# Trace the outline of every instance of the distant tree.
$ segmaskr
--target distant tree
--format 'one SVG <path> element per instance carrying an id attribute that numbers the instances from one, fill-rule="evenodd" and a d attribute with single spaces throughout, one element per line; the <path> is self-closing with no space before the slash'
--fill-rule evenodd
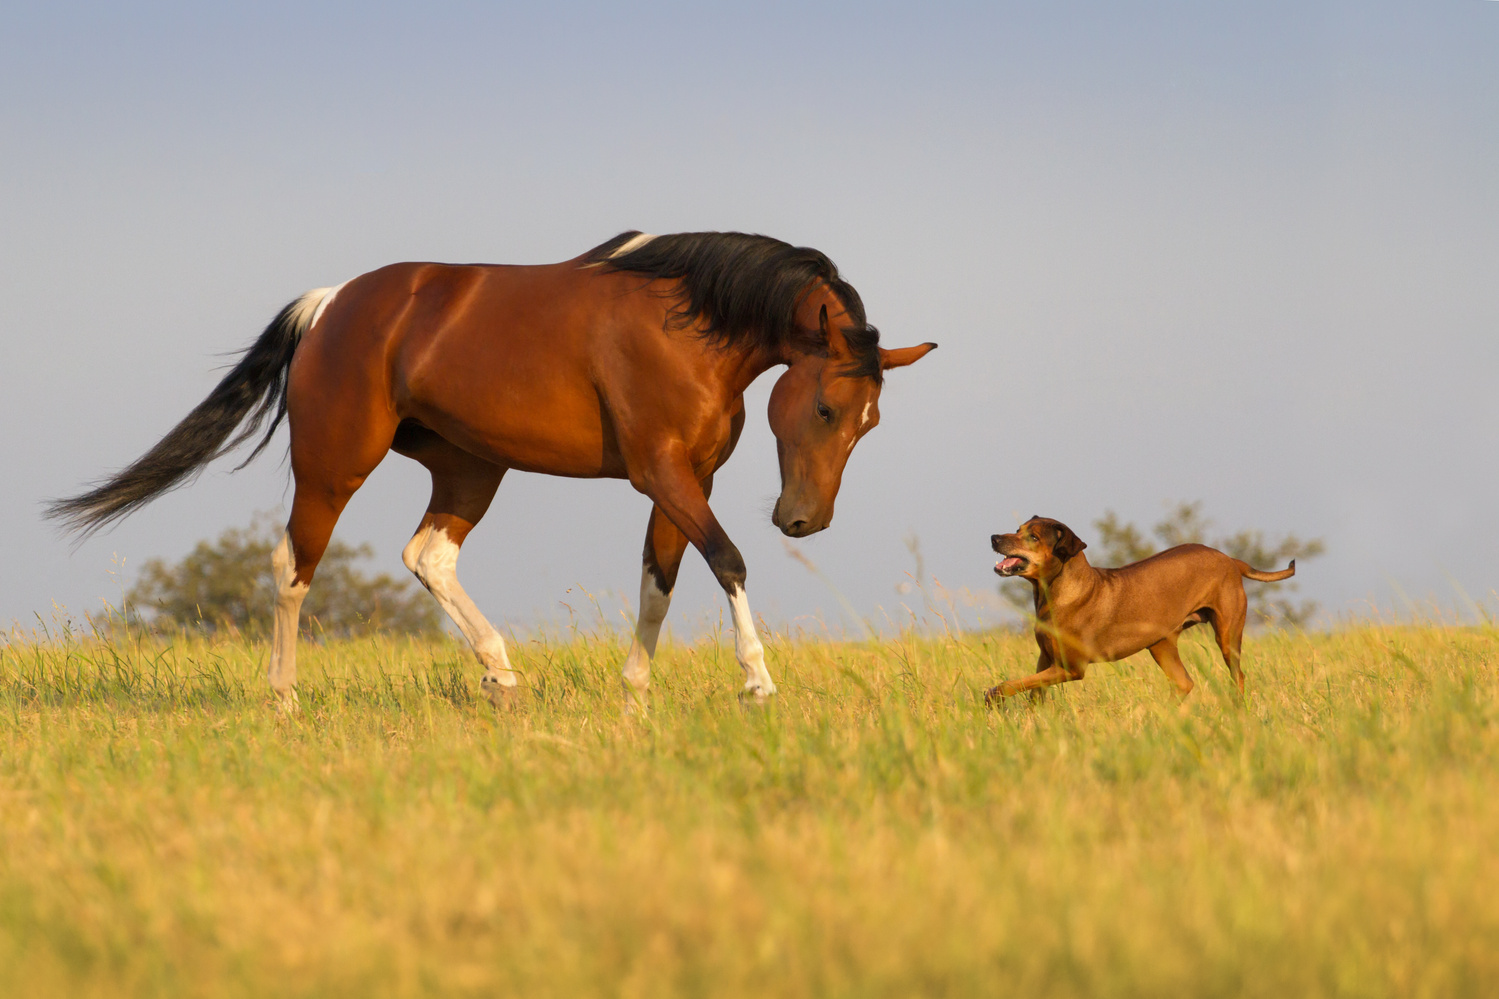
<path id="1" fill-rule="evenodd" d="M 1146 558 L 1166 548 L 1189 543 L 1207 544 L 1262 570 L 1281 569 L 1291 558 L 1303 561 L 1323 554 L 1325 547 L 1321 539 L 1302 540 L 1291 534 L 1268 543 L 1262 530 L 1244 530 L 1208 541 L 1211 521 L 1201 515 L 1201 502 L 1178 502 L 1151 531 L 1154 541 L 1132 523 L 1121 523 L 1116 513 L 1110 510 L 1092 524 L 1097 533 L 1096 540 L 1085 537 L 1089 563 L 1100 568 L 1118 567 Z M 1248 619 L 1251 624 L 1296 627 L 1305 627 L 1319 607 L 1315 601 L 1293 602 L 1277 594 L 1297 591 L 1295 582 L 1267 583 L 1253 582 L 1245 587 L 1249 602 Z M 1000 587 L 1002 597 L 1024 612 L 1032 610 L 1032 587 L 1022 580 L 1003 580 Z"/>
<path id="2" fill-rule="evenodd" d="M 1093 526 L 1100 533 L 1097 541 L 1088 541 L 1089 561 L 1101 567 L 1116 567 L 1146 558 L 1158 549 L 1133 523 L 1121 524 L 1116 514 L 1111 509 L 1101 518 L 1095 521 Z"/>
<path id="3" fill-rule="evenodd" d="M 270 631 L 275 590 L 270 558 L 282 531 L 270 515 L 261 513 L 245 528 L 229 528 L 214 541 L 201 540 L 187 556 L 172 566 L 157 558 L 143 564 L 138 580 L 126 595 L 126 605 L 133 614 L 150 625 L 209 630 L 231 629 L 256 634 Z M 396 581 L 386 573 L 369 579 L 354 564 L 374 556 L 369 544 L 353 547 L 334 539 L 329 545 L 301 611 L 304 625 L 313 620 L 322 631 L 342 635 L 380 631 L 433 634 L 441 631 L 441 613 L 436 603 L 412 581 Z"/>

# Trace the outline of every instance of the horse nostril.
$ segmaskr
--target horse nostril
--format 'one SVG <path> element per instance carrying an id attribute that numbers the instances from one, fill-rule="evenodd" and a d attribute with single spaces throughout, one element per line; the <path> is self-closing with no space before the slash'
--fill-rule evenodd
<path id="1" fill-rule="evenodd" d="M 807 521 L 804 519 L 798 519 L 787 525 L 787 533 L 793 536 L 800 536 L 804 534 L 807 526 Z"/>

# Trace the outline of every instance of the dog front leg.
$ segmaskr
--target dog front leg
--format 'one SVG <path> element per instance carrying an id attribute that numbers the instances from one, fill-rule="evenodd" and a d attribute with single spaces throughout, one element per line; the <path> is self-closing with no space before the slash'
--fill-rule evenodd
<path id="1" fill-rule="evenodd" d="M 1150 646 L 1149 652 L 1174 686 L 1178 699 L 1185 699 L 1192 691 L 1194 684 L 1179 656 L 1176 635 L 1172 635 Z"/>
<path id="2" fill-rule="evenodd" d="M 1044 648 L 1038 660 L 1036 669 L 1032 679 L 1054 668 L 1054 661 L 1049 651 Z M 1032 704 L 1038 704 L 1046 700 L 1050 683 L 1041 683 L 1028 690 L 1028 697 Z"/>
<path id="3" fill-rule="evenodd" d="M 1037 672 L 1027 677 L 1002 683 L 986 691 L 985 702 L 991 705 L 1001 699 L 1023 692 L 1030 691 L 1036 696 L 1044 696 L 1045 689 L 1055 684 L 1083 679 L 1087 666 L 1081 665 L 1071 667 L 1052 663 L 1050 656 L 1043 653 L 1038 662 Z"/>
<path id="4" fill-rule="evenodd" d="M 1033 691 L 1039 694 L 1044 692 L 1045 688 L 1053 685 L 1082 679 L 1084 675 L 1084 668 L 1070 668 L 1059 665 L 1053 665 L 1030 676 L 1014 681 L 1007 681 L 994 688 L 998 695 L 1007 697 L 1026 691 Z"/>

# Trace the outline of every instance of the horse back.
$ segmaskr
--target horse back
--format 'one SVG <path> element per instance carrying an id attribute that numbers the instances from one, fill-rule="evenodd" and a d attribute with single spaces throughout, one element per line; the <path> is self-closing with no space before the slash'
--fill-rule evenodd
<path id="1" fill-rule="evenodd" d="M 680 398 L 714 390 L 706 367 L 692 360 L 705 352 L 691 333 L 671 335 L 665 330 L 671 291 L 637 275 L 606 272 L 569 262 L 534 266 L 398 263 L 365 274 L 343 285 L 299 348 L 290 376 L 293 427 L 305 409 L 330 405 L 370 418 L 382 410 L 397 422 L 415 420 L 464 449 L 506 467 L 585 477 L 628 475 L 630 441 L 621 439 L 622 424 L 652 408 L 648 398 Z M 666 429 L 673 417 L 658 404 L 648 418 Z M 693 437 L 694 427 L 675 429 Z"/>

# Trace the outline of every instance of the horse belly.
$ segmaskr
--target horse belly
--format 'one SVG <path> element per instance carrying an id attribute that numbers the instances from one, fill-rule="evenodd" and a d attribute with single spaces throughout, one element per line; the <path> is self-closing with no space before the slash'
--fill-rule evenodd
<path id="1" fill-rule="evenodd" d="M 460 415 L 448 406 L 413 406 L 410 414 L 444 438 L 471 453 L 507 468 L 573 477 L 625 477 L 625 470 L 617 448 L 611 441 L 597 409 L 590 414 L 584 406 L 557 407 L 555 400 L 529 399 L 524 394 L 495 392 L 496 398 L 483 407 L 468 407 Z"/>

